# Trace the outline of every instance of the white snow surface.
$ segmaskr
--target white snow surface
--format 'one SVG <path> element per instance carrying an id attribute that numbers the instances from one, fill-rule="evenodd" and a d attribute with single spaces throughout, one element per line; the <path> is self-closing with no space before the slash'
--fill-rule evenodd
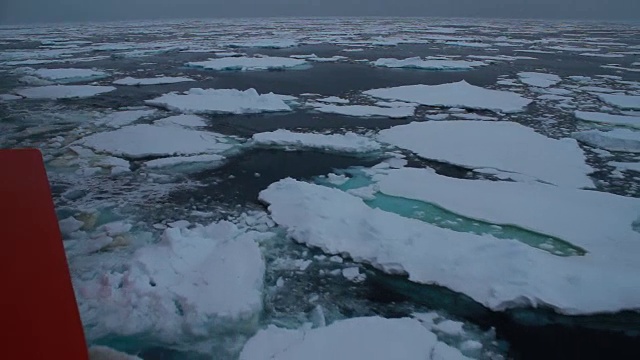
<path id="1" fill-rule="evenodd" d="M 192 155 L 213 153 L 218 154 L 228 150 L 233 147 L 223 135 L 211 132 L 193 130 L 180 128 L 143 124 L 128 126 L 112 131 L 93 134 L 78 140 L 77 144 L 85 146 L 99 152 L 103 152 L 118 156 L 123 156 L 131 158 L 142 158 L 152 156 Z"/>
<path id="2" fill-rule="evenodd" d="M 558 84 L 562 79 L 558 75 L 552 74 L 533 72 L 519 72 L 518 76 L 521 82 L 528 85 L 537 87 L 546 88 Z"/>
<path id="3" fill-rule="evenodd" d="M 438 340 L 435 334 L 424 327 L 417 320 L 409 318 L 387 319 L 379 317 L 364 317 L 337 321 L 327 326 L 309 330 L 302 329 L 294 330 L 280 328 L 272 325 L 260 331 L 246 343 L 238 360 L 323 360 L 327 359 L 338 360 L 354 360 L 358 359 L 377 360 L 454 360 L 470 359 L 461 354 L 459 350 L 453 348 Z"/>
<path id="4" fill-rule="evenodd" d="M 181 94 L 176 92 L 166 94 L 154 99 L 145 101 L 146 104 L 184 113 L 204 114 L 229 113 L 236 114 L 269 112 L 290 111 L 291 107 L 284 102 L 290 98 L 272 93 L 264 94 L 260 94 L 253 88 L 243 91 L 235 89 L 206 89 L 194 88 Z"/>
<path id="5" fill-rule="evenodd" d="M 513 92 L 492 90 L 472 85 L 463 80 L 463 81 L 438 85 L 412 85 L 389 88 L 376 89 L 365 91 L 365 95 L 386 99 L 403 101 L 432 106 L 454 107 L 458 107 L 470 109 L 485 109 L 500 112 L 510 113 L 524 111 L 526 107 L 532 101 Z"/>
<path id="6" fill-rule="evenodd" d="M 29 72 L 38 77 L 49 80 L 61 82 L 74 82 L 95 79 L 107 76 L 106 72 L 89 69 L 69 68 L 53 69 L 42 68 Z"/>
<path id="7" fill-rule="evenodd" d="M 460 120 L 448 121 L 439 121 L 415 122 L 409 124 L 396 126 L 379 132 L 378 140 L 412 151 L 421 157 L 449 163 L 473 169 L 491 168 L 505 172 L 514 173 L 515 177 L 522 175 L 541 181 L 561 186 L 578 187 L 593 187 L 593 183 L 587 175 L 594 170 L 586 164 L 584 153 L 574 139 L 563 139 L 559 140 L 548 138 L 525 126 L 512 122 L 493 122 Z"/>
<path id="8" fill-rule="evenodd" d="M 572 133 L 572 137 L 583 143 L 606 150 L 613 151 L 640 153 L 640 131 L 636 131 L 629 129 L 616 128 L 610 131 L 591 130 L 576 132 Z"/>
<path id="9" fill-rule="evenodd" d="M 308 64 L 305 60 L 282 57 L 225 57 L 223 58 L 216 58 L 205 61 L 197 62 L 190 62 L 186 64 L 188 66 L 202 68 L 210 70 L 231 70 L 250 71 L 259 70 L 282 69 L 298 67 Z"/>
<path id="10" fill-rule="evenodd" d="M 262 292 L 265 264 L 256 240 L 265 237 L 264 233 L 241 230 L 232 223 L 222 221 L 205 227 L 198 225 L 193 229 L 172 228 L 165 230 L 160 243 L 144 247 L 135 252 L 129 266 L 121 272 L 114 270 L 97 273 L 94 279 L 76 281 L 75 286 L 80 310 L 88 338 L 93 339 L 107 335 L 146 335 L 158 340 L 173 343 L 182 337 L 208 336 L 219 322 L 250 320 L 256 316 L 262 308 Z"/>
<path id="11" fill-rule="evenodd" d="M 172 116 L 154 121 L 154 124 L 162 126 L 174 126 L 192 128 L 203 127 L 207 125 L 204 119 L 196 115 L 183 114 L 179 115 Z"/>
<path id="12" fill-rule="evenodd" d="M 33 87 L 15 91 L 19 95 L 31 99 L 53 99 L 89 97 L 115 90 L 117 88 L 110 86 L 75 85 L 50 85 L 48 86 Z"/>
<path id="13" fill-rule="evenodd" d="M 375 61 L 371 62 L 372 66 L 394 68 L 409 68 L 431 70 L 470 70 L 476 67 L 485 66 L 488 64 L 481 61 L 455 60 L 433 59 L 428 59 L 424 60 L 419 57 L 413 57 L 411 58 L 402 59 L 388 58 L 381 58 Z"/>
<path id="14" fill-rule="evenodd" d="M 604 113 L 594 112 L 579 111 L 575 111 L 575 117 L 581 120 L 586 121 L 606 124 L 640 128 L 640 116 L 634 116 L 616 115 Z"/>
<path id="15" fill-rule="evenodd" d="M 255 134 L 252 137 L 252 143 L 257 145 L 268 146 L 290 146 L 306 148 L 312 148 L 342 152 L 346 152 L 365 153 L 380 150 L 381 146 L 379 143 L 364 136 L 358 135 L 352 132 L 348 132 L 344 134 L 329 134 L 329 135 L 314 133 L 307 133 L 293 132 L 288 130 L 281 129 L 274 131 Z"/>
<path id="16" fill-rule="evenodd" d="M 598 94 L 598 96 L 601 100 L 610 105 L 623 109 L 627 109 L 640 110 L 640 95 L 632 95 L 610 94 Z"/>
<path id="17" fill-rule="evenodd" d="M 357 117 L 371 117 L 376 116 L 394 118 L 404 118 L 414 116 L 416 106 L 409 104 L 403 104 L 399 106 L 385 107 L 366 105 L 340 105 L 317 103 L 306 103 L 309 105 L 313 106 L 316 111 L 327 113 L 332 113 Z"/>
<path id="18" fill-rule="evenodd" d="M 536 183 L 509 183 L 475 180 L 459 180 L 440 176 L 427 169 L 399 169 L 379 176 L 380 187 L 412 198 L 419 197 L 441 201 L 454 211 L 505 224 L 512 224 L 561 236 L 582 245 L 588 253 L 583 256 L 560 257 L 517 241 L 444 229 L 425 222 L 369 207 L 361 199 L 339 190 L 298 181 L 288 178 L 273 184 L 259 194 L 260 199 L 268 203 L 274 221 L 285 228 L 295 240 L 320 249 L 329 254 L 348 254 L 354 261 L 366 263 L 390 274 L 407 274 L 410 281 L 425 284 L 436 284 L 467 295 L 490 309 L 501 311 L 512 308 L 545 306 L 565 314 L 588 314 L 640 309 L 640 279 L 634 276 L 640 267 L 634 256 L 640 249 L 640 236 L 631 226 L 640 212 L 640 200 L 599 192 L 571 189 Z"/>
<path id="19" fill-rule="evenodd" d="M 185 77 L 164 77 L 144 78 L 140 78 L 127 77 L 113 81 L 113 84 L 118 85 L 126 85 L 130 86 L 145 85 L 152 85 L 169 84 L 194 81 L 193 79 Z"/>

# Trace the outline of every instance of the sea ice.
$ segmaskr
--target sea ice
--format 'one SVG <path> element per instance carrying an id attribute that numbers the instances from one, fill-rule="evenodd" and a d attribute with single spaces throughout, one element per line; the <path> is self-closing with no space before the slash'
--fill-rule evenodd
<path id="1" fill-rule="evenodd" d="M 557 84 L 561 81 L 560 77 L 554 74 L 541 73 L 533 72 L 521 72 L 517 74 L 519 78 L 522 83 L 532 86 L 546 88 Z"/>
<path id="2" fill-rule="evenodd" d="M 185 113 L 206 114 L 229 113 L 238 114 L 268 112 L 291 111 L 291 107 L 284 102 L 291 97 L 271 93 L 265 94 L 259 94 L 254 88 L 243 91 L 235 89 L 204 89 L 194 88 L 182 93 L 172 92 L 151 100 L 144 101 L 149 105 L 165 108 L 172 111 L 176 111 Z"/>
<path id="3" fill-rule="evenodd" d="M 78 140 L 77 144 L 91 148 L 99 152 L 103 152 L 118 156 L 124 156 L 130 158 L 141 158 L 155 156 L 194 155 L 212 153 L 217 154 L 225 152 L 233 147 L 225 136 L 217 133 L 170 127 L 142 124 L 128 126 L 112 131 L 93 134 Z"/>
<path id="4" fill-rule="evenodd" d="M 593 183 L 587 175 L 594 170 L 585 163 L 585 155 L 574 139 L 555 140 L 536 133 L 533 129 L 513 122 L 487 122 L 459 120 L 451 121 L 440 121 L 414 122 L 410 124 L 397 126 L 381 131 L 378 136 L 379 140 L 414 152 L 421 157 L 454 164 L 474 169 L 481 168 L 492 168 L 502 171 L 525 175 L 541 181 L 563 186 L 578 187 L 592 187 Z"/>
<path id="5" fill-rule="evenodd" d="M 293 146 L 303 148 L 313 148 L 341 152 L 346 152 L 365 153 L 380 150 L 381 147 L 379 143 L 366 137 L 350 132 L 343 134 L 331 134 L 327 135 L 314 133 L 298 133 L 282 129 L 274 131 L 254 134 L 252 138 L 252 143 L 257 145 L 266 146 Z"/>
<path id="6" fill-rule="evenodd" d="M 623 109 L 627 109 L 640 110 L 640 96 L 636 95 L 630 95 L 608 94 L 598 94 L 598 96 L 601 100 L 610 105 Z"/>
<path id="7" fill-rule="evenodd" d="M 608 165 L 615 167 L 619 170 L 624 171 L 631 171 L 640 172 L 640 162 L 609 162 Z"/>
<path id="8" fill-rule="evenodd" d="M 75 85 L 52 85 L 46 86 L 28 88 L 16 91 L 16 94 L 31 99 L 53 99 L 89 97 L 115 90 L 117 88 L 110 86 Z"/>
<path id="9" fill-rule="evenodd" d="M 125 78 L 114 81 L 113 84 L 118 85 L 127 85 L 131 86 L 146 85 L 151 85 L 170 84 L 182 82 L 189 82 L 195 80 L 185 77 L 166 77 L 144 78 L 139 78 L 125 77 Z"/>
<path id="10" fill-rule="evenodd" d="M 379 317 L 370 317 L 366 318 L 355 318 L 337 321 L 330 325 L 309 330 L 302 329 L 292 330 L 272 326 L 260 331 L 246 343 L 240 355 L 239 360 L 294 360 L 298 359 L 313 360 L 329 359 L 340 360 L 353 360 L 357 359 L 378 360 L 396 359 L 401 360 L 434 360 L 455 359 L 462 360 L 469 359 L 455 349 L 438 340 L 436 335 L 422 326 L 419 321 L 409 318 L 387 319 Z M 451 356 L 441 356 L 444 354 L 451 354 Z"/>
<path id="11" fill-rule="evenodd" d="M 616 115 L 604 113 L 593 112 L 579 111 L 575 111 L 575 116 L 579 119 L 585 121 L 601 123 L 613 125 L 625 126 L 637 128 L 640 128 L 640 116 L 632 116 Z"/>
<path id="12" fill-rule="evenodd" d="M 485 109 L 500 112 L 510 113 L 523 111 L 531 101 L 513 92 L 492 90 L 479 87 L 470 84 L 465 81 L 436 85 L 414 85 L 377 89 L 365 91 L 364 94 L 374 97 L 386 99 L 403 101 L 416 103 L 424 105 L 450 107 L 459 107 L 471 109 Z"/>
<path id="13" fill-rule="evenodd" d="M 154 121 L 154 124 L 162 126 L 174 126 L 192 128 L 204 127 L 208 125 L 207 124 L 204 119 L 196 115 L 183 114 L 181 115 L 172 116 Z"/>
<path id="14" fill-rule="evenodd" d="M 347 104 L 351 102 L 349 100 L 333 96 L 331 96 L 329 97 L 317 99 L 317 101 L 327 103 L 343 104 Z"/>
<path id="15" fill-rule="evenodd" d="M 108 76 L 108 74 L 102 71 L 98 71 L 89 69 L 67 68 L 55 69 L 50 69 L 43 68 L 28 72 L 31 74 L 41 78 L 57 82 L 77 82 L 94 80 Z"/>
<path id="16" fill-rule="evenodd" d="M 214 154 L 208 155 L 196 155 L 192 156 L 172 157 L 157 159 L 148 161 L 144 163 L 144 166 L 148 168 L 161 168 L 174 166 L 179 165 L 199 163 L 206 163 L 211 164 L 217 166 L 221 164 L 225 159 L 225 157 L 220 155 Z"/>
<path id="17" fill-rule="evenodd" d="M 376 116 L 394 118 L 404 118 L 413 116 L 415 111 L 416 106 L 410 104 L 404 103 L 400 106 L 387 107 L 383 107 L 367 105 L 339 105 L 316 103 L 306 103 L 309 105 L 313 106 L 316 111 L 327 113 L 332 113 L 357 117 L 371 117 Z"/>
<path id="18" fill-rule="evenodd" d="M 187 66 L 202 68 L 210 70 L 238 70 L 242 71 L 259 70 L 282 70 L 282 69 L 299 67 L 308 64 L 305 60 L 296 59 L 281 57 L 225 57 L 227 58 L 208 59 L 210 60 L 199 62 L 191 62 L 187 63 Z"/>
<path id="19" fill-rule="evenodd" d="M 149 116 L 155 113 L 157 110 L 128 110 L 124 111 L 120 111 L 112 113 L 104 117 L 97 120 L 95 125 L 102 125 L 115 128 L 120 127 L 131 124 L 141 118 Z"/>
<path id="20" fill-rule="evenodd" d="M 640 131 L 636 131 L 629 129 L 618 128 L 610 131 L 590 130 L 587 131 L 573 132 L 572 137 L 580 141 L 589 145 L 611 151 L 618 151 L 625 152 L 640 153 Z"/>
<path id="21" fill-rule="evenodd" d="M 424 60 L 419 57 L 413 57 L 400 60 L 393 58 L 381 58 L 371 63 L 373 66 L 395 68 L 409 68 L 431 70 L 470 70 L 476 67 L 485 66 L 488 64 L 481 61 L 453 60 L 433 59 L 428 59 Z"/>
<path id="22" fill-rule="evenodd" d="M 242 40 L 231 42 L 227 44 L 230 47 L 234 47 L 238 48 L 243 47 L 265 48 L 278 49 L 285 48 L 294 47 L 298 45 L 297 41 L 293 39 L 263 39 L 257 38 L 259 39 L 252 39 Z"/>

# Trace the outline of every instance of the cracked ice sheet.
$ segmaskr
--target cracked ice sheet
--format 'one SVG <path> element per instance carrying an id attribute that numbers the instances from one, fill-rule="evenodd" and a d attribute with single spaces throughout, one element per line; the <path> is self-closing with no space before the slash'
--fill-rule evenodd
<path id="1" fill-rule="evenodd" d="M 227 58 L 208 59 L 210 60 L 199 62 L 190 62 L 185 65 L 192 67 L 203 68 L 209 70 L 229 70 L 252 71 L 259 70 L 282 69 L 299 67 L 309 64 L 304 60 L 280 57 L 225 57 Z"/>
<path id="2" fill-rule="evenodd" d="M 603 101 L 608 104 L 619 108 L 624 109 L 640 110 L 640 96 L 629 95 L 609 94 L 598 94 L 598 97 Z"/>
<path id="3" fill-rule="evenodd" d="M 125 77 L 125 78 L 114 81 L 113 84 L 118 85 L 126 85 L 130 86 L 145 85 L 151 85 L 170 84 L 182 82 L 190 82 L 195 80 L 185 77 L 166 77 L 144 78 L 139 78 Z"/>
<path id="4" fill-rule="evenodd" d="M 533 101 L 520 96 L 515 92 L 491 90 L 472 85 L 463 80 L 463 81 L 438 85 L 413 85 L 369 90 L 362 93 L 365 95 L 390 100 L 395 100 L 421 104 L 431 106 L 456 107 L 471 109 L 483 109 L 508 113 L 524 111 L 527 105 Z"/>
<path id="5" fill-rule="evenodd" d="M 231 143 L 229 138 L 218 133 L 180 128 L 143 124 L 128 126 L 112 131 L 93 134 L 78 140 L 76 144 L 91 148 L 99 152 L 103 152 L 118 156 L 124 156 L 130 158 L 141 158 L 155 156 L 193 155 L 204 154 L 220 154 L 231 149 L 235 145 Z"/>
<path id="6" fill-rule="evenodd" d="M 424 158 L 436 160 L 474 169 L 491 168 L 505 172 L 510 172 L 557 185 L 572 187 L 593 187 L 593 183 L 587 175 L 594 170 L 586 164 L 584 153 L 573 139 L 554 140 L 537 133 L 532 129 L 513 122 L 485 122 L 457 120 L 455 121 L 439 121 L 415 122 L 390 128 L 379 132 L 378 140 L 409 150 Z"/>
<path id="7" fill-rule="evenodd" d="M 393 58 L 381 58 L 371 63 L 371 65 L 379 67 L 398 68 L 408 68 L 430 70 L 471 70 L 477 67 L 489 65 L 487 63 L 480 61 L 454 60 L 430 59 L 423 60 L 419 57 L 413 57 L 400 60 Z"/>
<path id="8" fill-rule="evenodd" d="M 380 317 L 364 317 L 337 321 L 325 327 L 307 330 L 303 329 L 291 330 L 272 326 L 260 331 L 246 343 L 240 355 L 239 360 L 295 360 L 299 359 L 312 360 L 328 359 L 345 360 L 365 359 L 370 360 L 422 360 L 431 359 L 435 360 L 452 359 L 463 360 L 467 358 L 458 350 L 438 340 L 437 336 L 426 328 L 417 320 L 409 318 L 387 319 Z"/>
<path id="9" fill-rule="evenodd" d="M 575 117 L 579 119 L 584 121 L 600 123 L 612 125 L 625 126 L 637 128 L 640 128 L 640 116 L 629 116 L 609 114 L 605 113 L 593 112 L 579 111 L 575 111 Z"/>
<path id="10" fill-rule="evenodd" d="M 352 132 L 348 132 L 345 134 L 331 134 L 327 135 L 314 133 L 300 133 L 282 129 L 274 131 L 254 134 L 252 138 L 252 143 L 257 145 L 268 146 L 292 146 L 304 148 L 314 148 L 339 152 L 344 152 L 365 153 L 380 150 L 381 147 L 379 143 L 364 136 L 358 135 Z"/>
<path id="11" fill-rule="evenodd" d="M 257 241 L 267 238 L 274 234 L 243 230 L 231 222 L 221 221 L 205 227 L 198 225 L 193 229 L 182 229 L 174 228 L 165 230 L 161 242 L 142 247 L 133 254 L 126 267 L 99 270 L 87 278 L 73 278 L 83 322 L 89 339 L 93 340 L 110 335 L 135 336 L 147 336 L 159 341 L 174 344 L 179 339 L 210 336 L 217 326 L 234 326 L 228 322 L 255 323 L 262 308 L 262 291 L 265 266 Z"/>
<path id="12" fill-rule="evenodd" d="M 89 97 L 115 90 L 117 88 L 110 86 L 75 85 L 52 85 L 48 86 L 35 87 L 23 89 L 16 91 L 16 94 L 29 99 L 53 99 Z"/>
<path id="13" fill-rule="evenodd" d="M 311 247 L 316 247 L 329 254 L 347 254 L 357 262 L 367 263 L 389 274 L 407 274 L 410 281 L 423 284 L 437 284 L 468 296 L 492 310 L 503 311 L 512 308 L 547 306 L 560 313 L 572 315 L 619 311 L 625 309 L 638 310 L 640 302 L 640 281 L 635 275 L 640 269 L 634 255 L 640 250 L 640 235 L 632 230 L 631 224 L 640 212 L 640 200 L 607 194 L 560 188 L 539 184 L 515 184 L 515 186 L 529 186 L 532 192 L 521 192 L 519 198 L 530 196 L 532 201 L 539 206 L 536 216 L 549 210 L 548 206 L 558 205 L 561 209 L 576 208 L 577 214 L 566 212 L 559 218 L 550 218 L 551 224 L 544 224 L 561 231 L 588 234 L 590 252 L 583 256 L 559 257 L 516 241 L 443 229 L 427 223 L 369 207 L 361 199 L 342 191 L 318 185 L 305 183 L 288 178 L 273 184 L 259 194 L 259 198 L 268 204 L 273 220 L 286 229 L 292 238 Z M 494 193 L 501 196 L 503 183 L 473 180 L 459 180 L 471 182 L 467 189 L 476 188 L 475 194 L 481 194 L 485 186 Z M 506 209 L 500 209 L 498 213 L 507 216 L 510 210 L 526 207 L 526 203 L 513 202 L 508 198 L 497 200 L 505 203 Z M 555 201 L 554 195 L 588 204 L 589 208 Z M 597 234 L 605 232 L 606 236 L 597 238 L 586 229 L 598 229 Z M 489 215 L 494 208 L 488 204 L 484 205 Z M 610 213 L 598 207 L 602 201 Z M 446 178 L 445 185 L 457 188 Z M 461 200 L 461 206 L 475 206 Z M 545 198 L 536 201 L 533 197 L 541 195 Z M 565 229 L 565 221 L 569 221 L 572 225 Z M 576 214 L 590 216 L 583 219 Z M 528 210 L 519 209 L 520 215 Z M 593 223 L 585 227 L 586 222 Z"/>
<path id="14" fill-rule="evenodd" d="M 554 74 L 541 73 L 533 72 L 521 72 L 517 74 L 521 82 L 528 85 L 537 87 L 546 88 L 558 84 L 562 79 L 558 76 Z"/>
<path id="15" fill-rule="evenodd" d="M 166 94 L 154 99 L 145 101 L 146 104 L 184 113 L 207 114 L 229 113 L 236 114 L 286 111 L 291 111 L 291 107 L 284 101 L 291 101 L 294 97 L 270 93 L 266 94 L 260 94 L 253 88 L 243 91 L 235 89 L 206 89 L 194 88 L 181 94 L 176 92 Z"/>
<path id="16" fill-rule="evenodd" d="M 591 146 L 611 151 L 618 151 L 625 152 L 640 153 L 640 131 L 636 131 L 629 129 L 616 128 L 610 131 L 590 130 L 586 131 L 574 132 L 571 136 L 579 141 L 587 144 Z"/>

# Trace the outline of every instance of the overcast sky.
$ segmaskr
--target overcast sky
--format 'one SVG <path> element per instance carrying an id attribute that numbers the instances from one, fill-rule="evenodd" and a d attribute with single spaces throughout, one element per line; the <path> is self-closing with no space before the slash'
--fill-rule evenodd
<path id="1" fill-rule="evenodd" d="M 228 17 L 285 16 L 435 16 L 541 18 L 571 18 L 640 20 L 640 0 L 0 0 L 0 23 L 75 21 L 141 19 L 148 18 Z"/>

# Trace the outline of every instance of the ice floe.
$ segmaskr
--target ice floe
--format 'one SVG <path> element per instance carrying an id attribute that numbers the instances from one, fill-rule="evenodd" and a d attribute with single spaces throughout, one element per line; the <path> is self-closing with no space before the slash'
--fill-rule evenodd
<path id="1" fill-rule="evenodd" d="M 474 68 L 487 65 L 487 63 L 480 61 L 456 60 L 432 59 L 428 59 L 424 60 L 419 57 L 413 57 L 400 60 L 401 59 L 389 58 L 381 58 L 371 63 L 373 66 L 395 68 L 409 68 L 431 70 L 470 70 Z"/>
<path id="2" fill-rule="evenodd" d="M 350 132 L 343 134 L 331 134 L 327 135 L 323 134 L 293 132 L 288 130 L 280 129 L 275 131 L 255 134 L 252 137 L 252 143 L 257 145 L 266 146 L 291 146 L 301 148 L 310 148 L 341 152 L 365 153 L 380 150 L 381 147 L 379 143 L 366 137 Z"/>
<path id="3" fill-rule="evenodd" d="M 224 58 L 210 59 L 206 61 L 196 62 L 190 62 L 186 64 L 187 66 L 207 69 L 208 70 L 236 70 L 243 71 L 266 70 L 279 70 L 300 67 L 308 64 L 308 62 L 304 60 L 281 57 L 226 57 Z"/>
<path id="4" fill-rule="evenodd" d="M 187 156 L 171 157 L 152 160 L 144 162 L 144 166 L 148 168 L 162 168 L 188 164 L 205 163 L 215 166 L 219 166 L 226 159 L 223 155 L 211 154 L 209 155 L 201 155 Z"/>
<path id="5" fill-rule="evenodd" d="M 403 101 L 432 106 L 455 107 L 459 107 L 471 109 L 485 109 L 500 112 L 510 113 L 524 111 L 526 107 L 532 101 L 513 92 L 493 90 L 487 89 L 469 84 L 465 80 L 460 82 L 437 85 L 412 85 L 389 88 L 376 89 L 365 91 L 364 94 L 369 96 L 386 99 Z"/>
<path id="6" fill-rule="evenodd" d="M 181 115 L 172 116 L 154 121 L 154 124 L 162 126 L 176 126 L 181 127 L 194 128 L 203 127 L 207 125 L 204 119 L 196 115 L 183 114 Z"/>
<path id="7" fill-rule="evenodd" d="M 537 180 L 557 185 L 573 187 L 592 187 L 593 183 L 587 175 L 594 170 L 585 163 L 585 155 L 574 139 L 555 140 L 544 136 L 525 126 L 511 122 L 461 121 L 438 121 L 414 122 L 410 124 L 397 126 L 381 131 L 378 136 L 379 140 L 411 151 L 424 158 L 450 163 L 473 169 L 490 168 L 506 172 L 529 177 L 533 180 Z"/>
<path id="8" fill-rule="evenodd" d="M 139 249 L 126 267 L 97 272 L 94 277 L 84 280 L 76 279 L 75 286 L 82 318 L 89 340 L 111 335 L 147 336 L 159 341 L 174 343 L 179 339 L 192 336 L 205 337 L 211 334 L 219 324 L 239 321 L 253 323 L 262 307 L 262 292 L 265 264 L 256 240 L 270 236 L 270 234 L 242 230 L 232 223 L 222 221 L 205 227 L 198 225 L 193 229 L 173 228 L 165 230 L 160 243 Z"/>
<path id="9" fill-rule="evenodd" d="M 180 155 L 194 155 L 212 153 L 219 154 L 231 149 L 234 145 L 230 143 L 228 138 L 220 134 L 210 132 L 171 127 L 143 124 L 128 126 L 112 131 L 93 134 L 78 140 L 76 144 L 88 147 L 97 151 L 130 158 L 138 158 Z"/>
<path id="10" fill-rule="evenodd" d="M 532 72 L 519 72 L 518 76 L 521 82 L 528 85 L 545 88 L 558 84 L 562 80 L 558 75 L 552 74 Z"/>
<path id="11" fill-rule="evenodd" d="M 116 88 L 111 86 L 74 85 L 50 85 L 48 86 L 35 87 L 23 89 L 16 91 L 16 94 L 29 99 L 52 99 L 75 98 L 89 97 L 116 90 Z"/>
<path id="12" fill-rule="evenodd" d="M 640 96 L 636 95 L 631 95 L 609 94 L 598 94 L 599 98 L 606 103 L 622 109 L 629 109 L 640 110 Z"/>
<path id="13" fill-rule="evenodd" d="M 325 113 L 332 113 L 350 116 L 361 117 L 372 117 L 376 116 L 394 118 L 404 118 L 413 116 L 415 111 L 416 106 L 406 103 L 389 107 L 374 106 L 368 105 L 340 105 L 317 103 L 306 103 L 314 108 L 314 110 Z"/>
<path id="14" fill-rule="evenodd" d="M 138 86 L 141 85 L 152 85 L 169 84 L 194 81 L 193 79 L 185 77 L 164 77 L 144 78 L 140 78 L 126 77 L 114 81 L 113 84 L 118 85 Z"/>
<path id="15" fill-rule="evenodd" d="M 29 71 L 29 73 L 40 78 L 57 82 L 75 82 L 88 81 L 103 78 L 109 75 L 106 72 L 89 69 L 69 68 L 52 69 L 43 68 Z"/>
<path id="16" fill-rule="evenodd" d="M 610 131 L 590 130 L 586 131 L 574 132 L 571 136 L 579 141 L 595 147 L 611 151 L 618 151 L 625 152 L 640 153 L 640 131 L 636 131 L 629 129 L 616 128 Z"/>
<path id="17" fill-rule="evenodd" d="M 347 99 L 345 99 L 333 96 L 329 96 L 331 97 L 322 98 L 315 100 L 317 101 L 326 103 L 343 104 L 347 104 L 351 102 Z"/>
<path id="18" fill-rule="evenodd" d="M 235 41 L 227 43 L 227 46 L 239 48 L 242 47 L 267 48 L 278 49 L 285 48 L 294 47 L 298 45 L 297 41 L 293 39 L 262 39 L 258 38 L 256 39 L 251 39 Z"/>
<path id="19" fill-rule="evenodd" d="M 640 302 L 640 280 L 633 276 L 639 268 L 632 249 L 640 249 L 640 235 L 631 228 L 640 211 L 640 200 L 605 193 L 557 187 L 545 184 L 452 179 L 438 175 L 427 169 L 399 169 L 380 176 L 378 180 L 409 197 L 420 197 L 426 200 L 439 199 L 452 211 L 501 224 L 511 224 L 555 235 L 584 248 L 586 254 L 579 256 L 559 256 L 517 241 L 440 228 L 427 222 L 372 208 L 361 199 L 339 190 L 298 181 L 288 178 L 273 184 L 260 193 L 260 199 L 268 203 L 274 221 L 285 228 L 293 239 L 332 254 L 347 254 L 356 261 L 365 263 L 391 274 L 407 274 L 410 281 L 425 284 L 437 284 L 467 295 L 488 308 L 499 311 L 524 307 L 548 307 L 565 314 L 587 314 L 625 310 L 637 310 Z"/>
<path id="20" fill-rule="evenodd" d="M 631 171 L 640 172 L 640 162 L 609 162 L 608 165 L 612 166 L 622 171 Z"/>
<path id="21" fill-rule="evenodd" d="M 194 88 L 182 93 L 173 92 L 145 102 L 149 105 L 165 108 L 172 111 L 176 111 L 185 113 L 206 114 L 229 113 L 238 114 L 268 112 L 291 111 L 291 107 L 284 100 L 292 100 L 290 96 L 277 95 L 272 93 L 264 94 L 260 94 L 254 89 L 250 89 L 243 91 L 235 89 L 206 89 Z"/>
<path id="22" fill-rule="evenodd" d="M 439 341 L 436 335 L 425 327 L 417 320 L 409 318 L 387 319 L 379 317 L 343 319 L 327 326 L 307 330 L 303 329 L 293 330 L 272 326 L 260 331 L 246 343 L 240 355 L 239 360 L 285 360 L 304 359 L 309 360 L 332 359 L 338 360 L 371 359 L 433 360 L 456 359 L 461 360 L 468 359 L 459 350 Z"/>
<path id="23" fill-rule="evenodd" d="M 126 110 L 112 113 L 104 117 L 97 120 L 95 125 L 101 125 L 115 128 L 125 126 L 130 124 L 140 119 L 154 114 L 157 110 Z"/>
<path id="24" fill-rule="evenodd" d="M 609 114 L 605 113 L 593 112 L 579 111 L 575 111 L 575 117 L 581 120 L 586 121 L 606 124 L 640 128 L 640 116 L 630 116 Z"/>

